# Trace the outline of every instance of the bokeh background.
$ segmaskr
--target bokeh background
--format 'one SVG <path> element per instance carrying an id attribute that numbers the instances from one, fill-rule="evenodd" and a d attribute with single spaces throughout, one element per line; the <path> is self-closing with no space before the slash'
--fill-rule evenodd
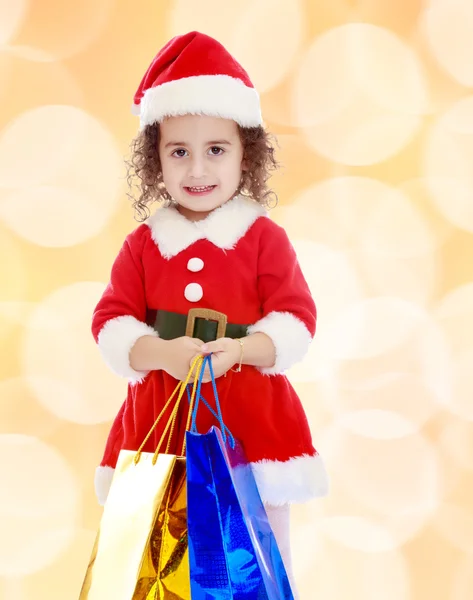
<path id="1" fill-rule="evenodd" d="M 473 2 L 467 0 L 83 0 L 0 0 L 0 598 L 7 600 L 76 600 L 101 514 L 93 494 L 93 474 L 111 422 L 125 394 L 125 383 L 107 371 L 90 335 L 90 315 L 108 279 L 111 264 L 126 234 L 136 225 L 126 194 L 123 159 L 139 123 L 129 112 L 134 92 L 153 55 L 171 36 L 195 29 L 214 35 L 245 65 L 261 94 L 266 124 L 279 138 L 282 169 L 272 181 L 280 199 L 272 217 L 288 229 L 319 308 L 319 329 L 309 357 L 289 373 L 308 413 L 318 449 L 326 460 L 332 483 L 329 497 L 294 509 L 293 542 L 296 574 L 304 600 L 471 600 L 473 591 L 473 56 Z"/>

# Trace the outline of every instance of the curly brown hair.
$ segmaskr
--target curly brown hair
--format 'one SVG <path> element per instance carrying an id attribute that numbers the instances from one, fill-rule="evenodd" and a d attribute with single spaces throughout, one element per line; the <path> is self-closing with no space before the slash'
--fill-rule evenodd
<path id="1" fill-rule="evenodd" d="M 159 154 L 160 129 L 158 123 L 146 126 L 131 142 L 131 157 L 126 162 L 127 168 L 128 196 L 132 202 L 135 213 L 135 219 L 140 222 L 146 220 L 150 215 L 149 206 L 155 202 L 163 201 L 167 204 L 172 204 L 172 199 L 164 185 Z M 269 133 L 262 127 L 245 128 L 238 125 L 239 133 L 244 152 L 243 159 L 251 168 L 242 172 L 242 179 L 238 192 L 268 207 L 273 206 L 277 200 L 276 194 L 269 188 L 268 183 L 271 173 L 279 167 L 275 157 L 275 141 Z"/>

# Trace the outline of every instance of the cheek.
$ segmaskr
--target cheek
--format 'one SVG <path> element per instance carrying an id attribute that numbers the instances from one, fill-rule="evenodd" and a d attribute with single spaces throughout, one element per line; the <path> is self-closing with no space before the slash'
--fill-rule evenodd
<path id="1" fill-rule="evenodd" d="M 164 158 L 164 160 L 161 160 L 161 167 L 164 181 L 165 180 L 171 181 L 176 178 L 177 170 L 175 165 L 168 159 Z"/>

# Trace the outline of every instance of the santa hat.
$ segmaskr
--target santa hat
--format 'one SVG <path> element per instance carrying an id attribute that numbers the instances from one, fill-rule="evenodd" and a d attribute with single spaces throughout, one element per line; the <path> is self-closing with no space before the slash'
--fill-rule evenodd
<path id="1" fill-rule="evenodd" d="M 199 114 L 230 119 L 245 127 L 255 127 L 262 124 L 259 96 L 246 72 L 221 44 L 207 35 L 197 32 L 191 32 L 172 39 L 161 49 L 152 62 L 142 80 L 134 98 L 133 113 L 139 115 L 141 129 L 148 125 L 161 122 L 165 117 L 189 114 Z"/>

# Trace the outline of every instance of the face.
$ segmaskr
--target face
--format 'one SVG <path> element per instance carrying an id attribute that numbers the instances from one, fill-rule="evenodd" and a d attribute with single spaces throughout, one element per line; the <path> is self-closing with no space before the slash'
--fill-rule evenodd
<path id="1" fill-rule="evenodd" d="M 236 122 L 226 119 L 195 115 L 185 115 L 166 119 L 160 126 L 160 138 L 159 153 L 162 167 L 163 179 L 166 189 L 179 206 L 179 211 L 189 219 L 196 220 L 204 218 L 213 210 L 226 202 L 233 197 L 240 183 L 242 172 L 243 149 Z"/>

